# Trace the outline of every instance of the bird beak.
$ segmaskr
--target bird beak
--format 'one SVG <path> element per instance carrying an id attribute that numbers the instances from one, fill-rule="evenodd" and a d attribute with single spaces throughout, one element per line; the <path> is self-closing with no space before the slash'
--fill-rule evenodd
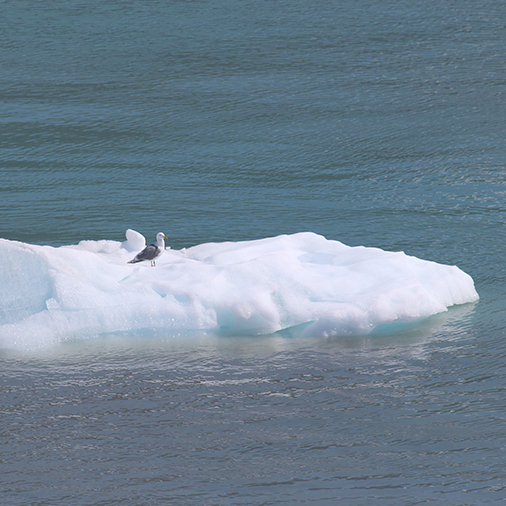
<path id="1" fill-rule="evenodd" d="M 168 237 L 164 235 L 163 237 L 166 239 L 168 239 Z"/>

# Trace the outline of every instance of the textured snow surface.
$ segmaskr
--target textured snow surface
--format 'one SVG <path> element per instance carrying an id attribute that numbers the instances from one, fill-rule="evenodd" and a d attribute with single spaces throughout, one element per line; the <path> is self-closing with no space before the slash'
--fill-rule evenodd
<path id="1" fill-rule="evenodd" d="M 0 239 L 0 347 L 33 348 L 72 339 L 117 332 L 162 331 L 169 335 L 202 331 L 213 333 L 260 335 L 302 325 L 306 336 L 367 334 L 380 324 L 415 321 L 444 311 L 452 305 L 472 302 L 478 299 L 472 278 L 455 266 L 443 265 L 409 256 L 401 252 L 387 252 L 377 248 L 351 247 L 312 233 L 303 233 L 244 242 L 210 243 L 179 251 L 167 249 L 153 268 L 148 261 L 133 265 L 126 262 L 145 245 L 143 235 L 129 229 L 125 243 L 113 241 L 82 241 L 77 245 L 58 247 L 33 245 Z"/>

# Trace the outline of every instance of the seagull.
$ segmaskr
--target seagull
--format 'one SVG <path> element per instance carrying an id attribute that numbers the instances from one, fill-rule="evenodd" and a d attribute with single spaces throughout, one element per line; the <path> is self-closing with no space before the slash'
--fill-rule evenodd
<path id="1" fill-rule="evenodd" d="M 156 266 L 155 260 L 165 249 L 165 244 L 164 239 L 168 239 L 164 233 L 160 232 L 156 236 L 158 241 L 147 246 L 141 251 L 130 261 L 127 263 L 135 263 L 140 262 L 146 260 L 150 260 L 152 267 Z"/>

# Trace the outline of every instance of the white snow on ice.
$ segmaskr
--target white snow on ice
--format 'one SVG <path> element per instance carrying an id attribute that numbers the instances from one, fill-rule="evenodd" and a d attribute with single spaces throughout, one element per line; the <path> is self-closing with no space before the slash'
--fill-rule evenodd
<path id="1" fill-rule="evenodd" d="M 321 336 L 367 334 L 379 325 L 418 320 L 445 311 L 452 305 L 476 301 L 478 297 L 472 278 L 455 266 L 443 265 L 409 256 L 401 252 L 388 252 L 377 248 L 351 247 L 312 233 L 301 233 L 252 241 L 201 244 L 182 251 L 167 249 L 154 268 L 147 262 L 132 265 L 126 262 L 145 245 L 144 236 L 129 229 L 126 242 L 107 241 L 82 241 L 76 245 L 55 248 L 0 239 L 0 348 L 32 348 L 54 344 L 65 340 L 117 332 L 162 331 L 169 335 L 202 331 L 214 333 L 262 335 L 304 324 L 303 336 Z"/>

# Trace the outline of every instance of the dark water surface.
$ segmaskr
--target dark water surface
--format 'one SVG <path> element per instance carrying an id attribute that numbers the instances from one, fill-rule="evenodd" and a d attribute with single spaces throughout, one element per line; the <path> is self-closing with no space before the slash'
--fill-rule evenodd
<path id="1" fill-rule="evenodd" d="M 248 338 L 150 336 L 104 337 L 31 352 L 0 351 L 0 434 L 2 438 L 0 492 L 2 505 L 256 505 L 307 504 L 464 505 L 499 504 L 506 501 L 504 461 L 506 430 L 504 270 L 506 166 L 506 9 L 503 1 L 386 1 L 240 1 L 58 2 L 3 1 L 0 6 L 0 238 L 58 246 L 86 239 L 123 239 L 126 228 L 134 228 L 150 238 L 163 229 L 175 249 L 210 241 L 245 240 L 309 230 L 351 245 L 375 246 L 459 266 L 474 278 L 481 302 L 453 309 L 403 333 L 359 338 L 295 339 L 282 335 Z"/>

